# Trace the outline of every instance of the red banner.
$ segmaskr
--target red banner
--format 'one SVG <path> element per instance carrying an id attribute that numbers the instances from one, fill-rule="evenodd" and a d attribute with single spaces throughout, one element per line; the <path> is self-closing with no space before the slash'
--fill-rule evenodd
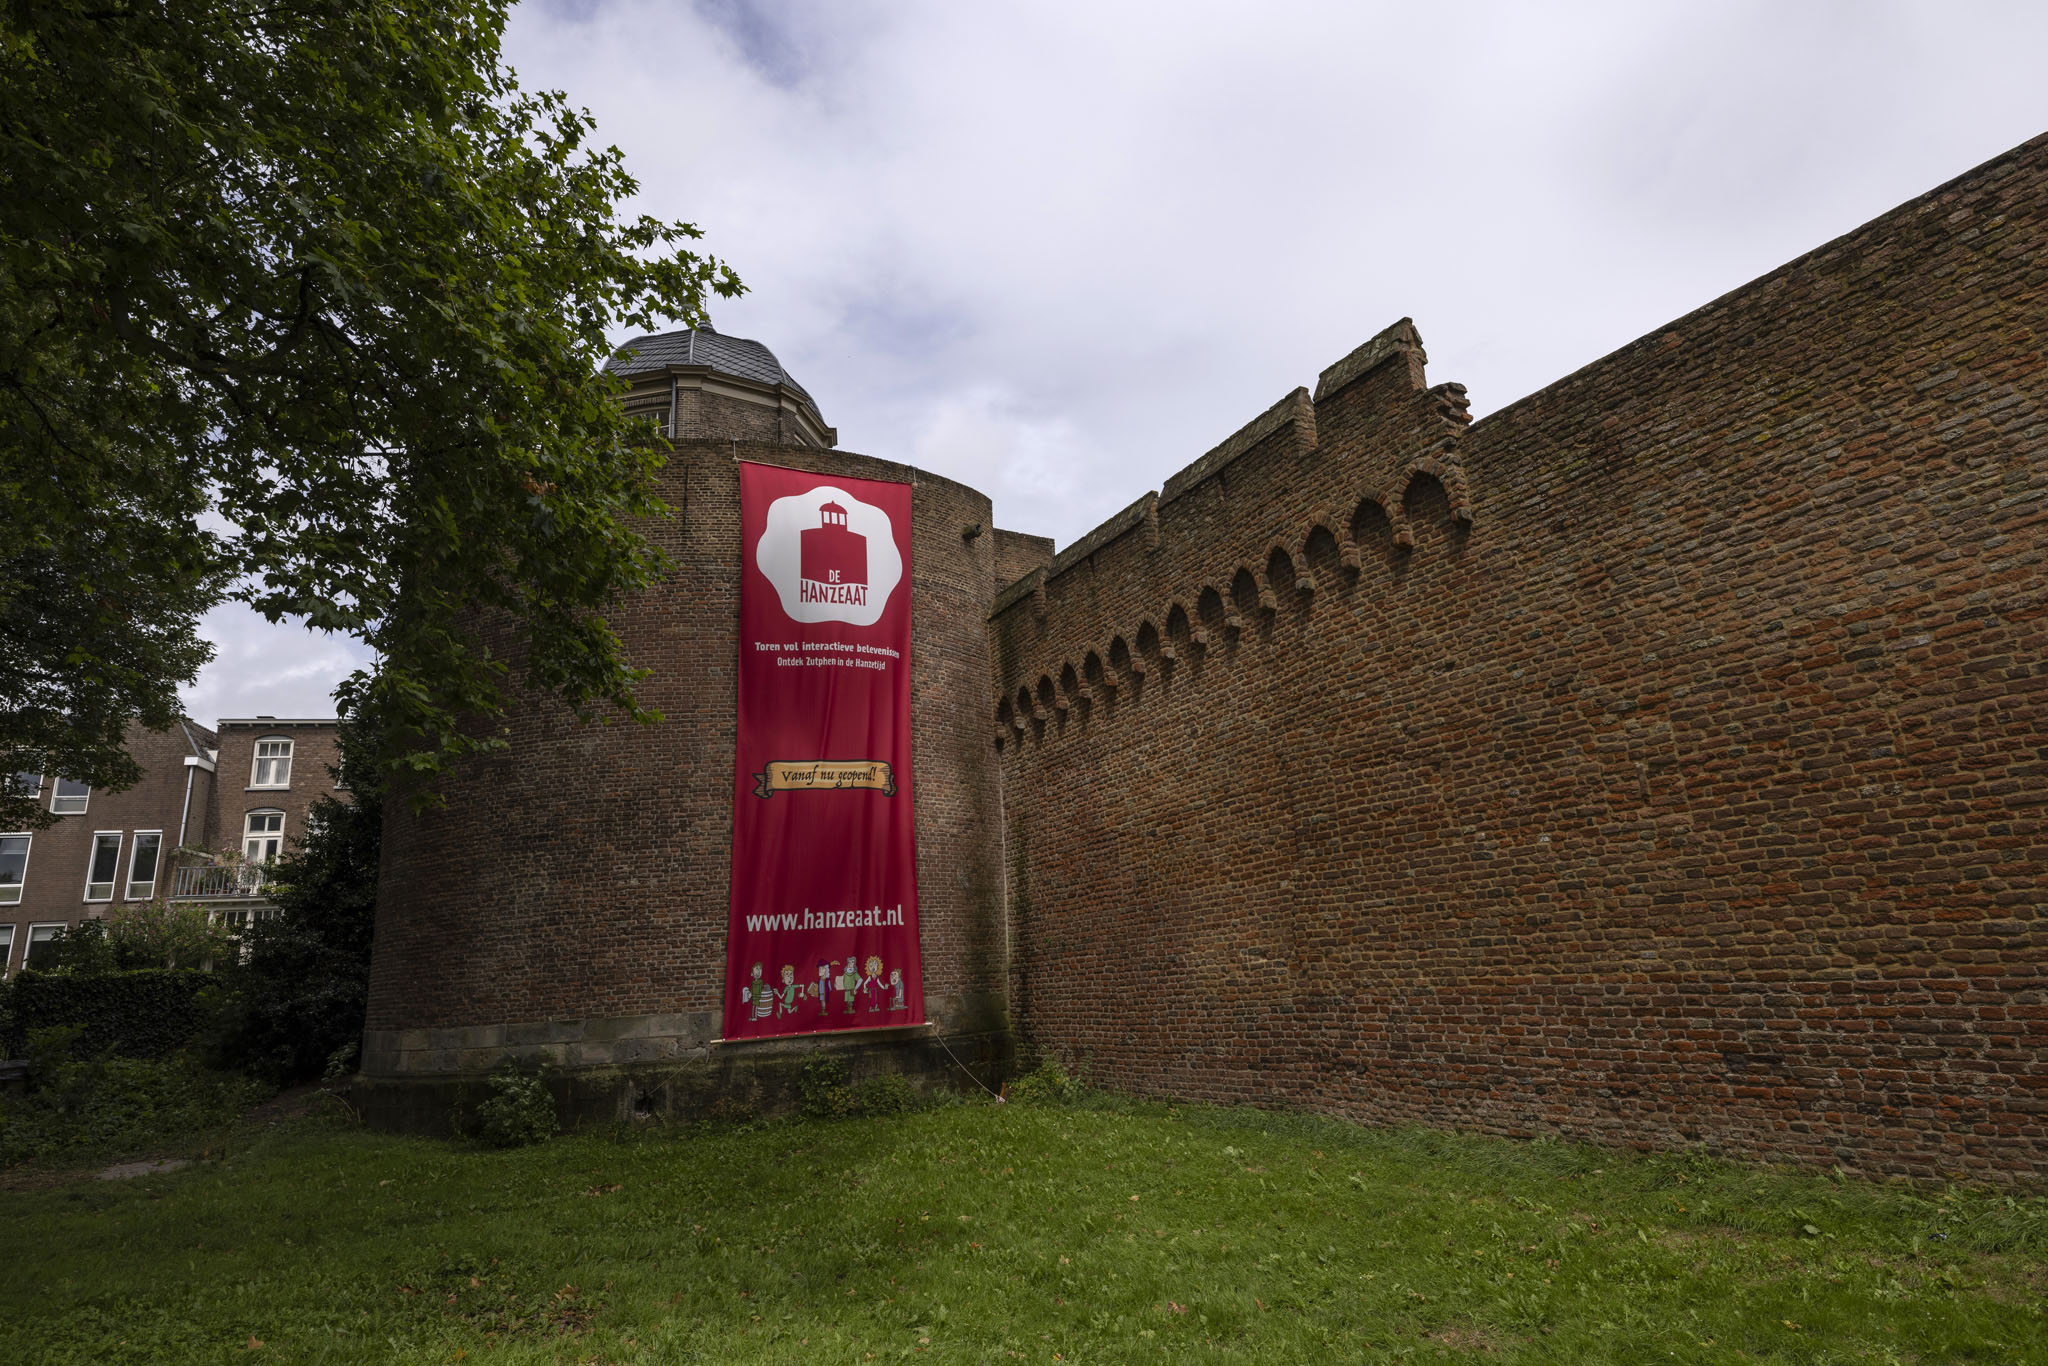
<path id="1" fill-rule="evenodd" d="M 817 475 L 766 465 L 740 464 L 743 563 L 739 639 L 737 757 L 724 1037 L 731 1039 L 923 1023 L 924 1016 L 917 916 L 910 729 L 911 487 L 903 484 Z"/>

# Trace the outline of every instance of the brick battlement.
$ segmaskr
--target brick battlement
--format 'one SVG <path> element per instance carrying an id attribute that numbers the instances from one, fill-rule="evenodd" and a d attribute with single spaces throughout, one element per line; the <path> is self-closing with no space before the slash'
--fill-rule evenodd
<path id="1" fill-rule="evenodd" d="M 1463 385 L 1424 386 L 1425 353 L 1412 320 L 1403 318 L 1322 372 L 1314 399 L 1299 387 L 1203 456 L 1002 591 L 989 614 L 999 637 L 1019 642 L 1001 661 L 1019 680 L 996 700 L 997 746 L 1026 733 L 1042 736 L 1046 723 L 1137 695 L 1147 682 L 1234 648 L 1248 624 L 1263 627 L 1319 589 L 1311 558 L 1331 559 L 1346 580 L 1355 580 L 1366 557 L 1412 551 L 1411 504 L 1440 493 L 1455 525 L 1468 528 L 1475 516 L 1458 446 L 1470 420 Z M 1317 403 L 1337 418 L 1331 440 L 1318 442 Z M 1239 508 L 1256 508 L 1261 515 L 1244 527 Z"/>

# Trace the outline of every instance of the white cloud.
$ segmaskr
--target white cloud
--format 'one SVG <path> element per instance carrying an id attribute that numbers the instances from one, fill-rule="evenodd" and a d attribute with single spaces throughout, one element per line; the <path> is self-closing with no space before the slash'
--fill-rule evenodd
<path id="1" fill-rule="evenodd" d="M 201 633 L 216 645 L 216 657 L 180 695 L 187 715 L 207 726 L 224 717 L 332 717 L 335 713 L 332 692 L 341 679 L 370 660 L 370 652 L 354 640 L 310 631 L 290 623 L 273 625 L 242 604 L 222 604 L 202 619 Z"/>
<path id="2" fill-rule="evenodd" d="M 719 328 L 766 342 L 815 396 L 847 449 L 933 468 L 995 496 L 999 524 L 1072 541 L 1398 316 L 1413 315 L 1430 348 L 1432 379 L 1466 382 L 1477 414 L 1502 406 L 2048 127 L 2048 9 L 2034 4 L 1759 3 L 1688 7 L 1623 4 L 1027 4 L 621 0 L 518 7 L 506 46 L 526 85 L 560 87 L 591 111 L 644 187 L 636 209 L 697 222 L 753 292 L 713 311 Z"/>

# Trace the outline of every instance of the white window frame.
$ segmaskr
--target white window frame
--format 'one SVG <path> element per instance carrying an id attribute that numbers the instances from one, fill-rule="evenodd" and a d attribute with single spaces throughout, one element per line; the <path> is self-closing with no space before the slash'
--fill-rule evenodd
<path id="1" fill-rule="evenodd" d="M 270 735 L 257 738 L 253 746 L 249 790 L 289 790 L 291 783 L 291 770 L 296 746 L 290 736 Z M 280 779 L 266 782 L 261 779 L 266 763 L 278 763 L 282 764 Z M 265 745 L 283 745 L 283 754 L 266 756 L 263 751 Z"/>
<path id="2" fill-rule="evenodd" d="M 94 832 L 88 855 L 84 901 L 88 903 L 112 902 L 115 890 L 119 885 L 119 862 L 124 832 L 116 830 Z M 103 843 L 108 837 L 112 837 L 114 844 L 112 875 L 106 882 L 93 882 L 94 866 Z M 94 895 L 94 887 L 105 887 L 104 895 Z"/>
<path id="3" fill-rule="evenodd" d="M 252 833 L 250 823 L 254 817 L 276 815 L 279 819 L 276 833 L 277 851 L 275 857 L 281 857 L 285 851 L 286 827 L 288 823 L 287 813 L 280 808 L 257 808 L 245 812 L 241 847 L 244 859 L 252 863 L 260 862 L 267 867 L 271 859 L 257 860 L 250 858 L 248 851 Z M 265 830 L 262 835 L 267 838 L 273 833 Z"/>
<path id="4" fill-rule="evenodd" d="M 29 956 L 35 944 L 37 931 L 46 930 L 55 932 L 48 938 L 54 938 L 56 933 L 64 932 L 70 928 L 68 922 L 33 922 L 27 926 L 28 933 L 23 942 L 21 964 L 25 968 L 28 964 Z"/>
<path id="5" fill-rule="evenodd" d="M 75 794 L 59 794 L 63 783 L 77 781 L 58 777 L 52 780 L 49 810 L 52 814 L 65 815 L 82 815 L 87 813 L 90 799 L 91 789 L 89 784 L 79 783 L 85 791 Z M 75 799 L 78 803 L 75 809 L 60 808 L 58 804 L 60 800 L 67 801 Z"/>
<path id="6" fill-rule="evenodd" d="M 137 830 L 132 833 L 129 856 L 129 874 L 124 886 L 124 901 L 150 900 L 155 894 L 156 885 L 161 879 L 163 859 L 163 830 Z M 156 840 L 156 858 L 151 878 L 145 882 L 138 884 L 135 875 L 135 859 L 146 836 L 154 836 Z M 138 892 L 138 886 L 142 887 L 143 891 Z"/>
<path id="7" fill-rule="evenodd" d="M 0 979 L 9 975 L 12 969 L 12 956 L 15 939 L 16 925 L 11 922 L 0 922 Z"/>
<path id="8" fill-rule="evenodd" d="M 17 905 L 21 902 L 24 892 L 29 861 L 33 846 L 33 833 L 26 831 L 15 831 L 11 832 L 0 832 L 0 838 L 22 838 L 29 841 L 29 848 L 23 853 L 22 882 L 18 885 L 0 885 L 0 905 Z M 0 962 L 0 971 L 4 971 L 4 962 Z"/>
<path id="9" fill-rule="evenodd" d="M 39 797 L 41 791 L 43 776 L 40 772 L 30 774 L 25 771 L 18 771 L 4 775 L 5 795 L 28 798 L 34 800 Z M 19 780 L 31 776 L 34 780 L 32 785 L 24 788 Z"/>

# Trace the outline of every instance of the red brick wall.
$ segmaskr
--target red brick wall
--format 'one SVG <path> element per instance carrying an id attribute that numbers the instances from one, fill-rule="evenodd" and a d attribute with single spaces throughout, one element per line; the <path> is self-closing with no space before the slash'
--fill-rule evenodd
<path id="1" fill-rule="evenodd" d="M 679 443 L 663 476 L 662 492 L 677 514 L 649 529 L 675 560 L 673 577 L 624 606 L 613 618 L 635 661 L 653 671 L 638 695 L 666 718 L 655 726 L 578 726 L 556 706 L 530 699 L 507 717 L 509 752 L 470 765 L 446 783 L 447 807 L 415 815 L 395 801 L 388 806 L 369 1030 L 379 1032 L 470 1029 L 455 1045 L 478 1055 L 431 1058 L 429 1071 L 484 1064 L 493 1025 L 671 1016 L 657 1032 L 699 1042 L 713 1037 L 723 989 L 733 781 L 740 527 L 736 457 L 825 472 L 913 482 L 913 759 L 916 781 L 920 908 L 928 1015 L 953 1033 L 1003 1026 L 999 770 L 979 717 L 989 675 L 985 615 L 995 589 L 994 537 L 963 537 L 970 525 L 990 525 L 987 498 L 942 478 L 845 452 L 719 440 Z M 613 1055 L 592 1040 L 564 1060 Z"/>
<path id="2" fill-rule="evenodd" d="M 983 710 L 1002 743 L 1017 1020 L 1036 1046 L 1089 1059 L 1100 1081 L 1156 1095 L 1307 1106 L 1359 1118 L 1721 1149 L 1889 1172 L 2048 1176 L 2048 845 L 2041 818 L 2048 791 L 2048 138 L 2039 139 L 1465 429 L 1461 390 L 1423 388 L 1421 347 L 1399 328 L 1182 475 L 1087 554 L 1064 552 L 1040 594 L 1008 595 L 993 624 L 997 684 Z"/>

